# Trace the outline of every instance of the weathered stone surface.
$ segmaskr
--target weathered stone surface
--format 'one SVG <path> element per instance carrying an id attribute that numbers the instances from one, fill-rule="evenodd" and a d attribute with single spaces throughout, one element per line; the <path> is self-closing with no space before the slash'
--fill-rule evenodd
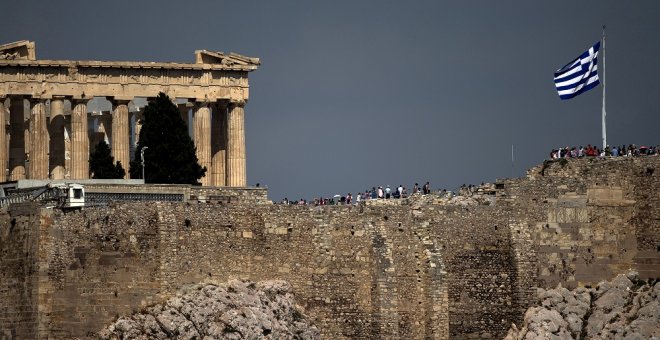
<path id="1" fill-rule="evenodd" d="M 628 285 L 624 279 L 595 287 L 600 280 L 611 280 L 624 269 L 637 268 L 642 281 L 659 276 L 657 246 L 660 242 L 657 220 L 660 216 L 660 181 L 657 172 L 648 176 L 646 168 L 660 166 L 659 156 L 616 160 L 576 160 L 550 166 L 543 176 L 533 170 L 529 178 L 498 182 L 494 204 L 467 206 L 445 204 L 435 195 L 363 205 L 311 207 L 264 204 L 264 193 L 249 189 L 236 190 L 239 197 L 258 196 L 254 199 L 218 199 L 232 192 L 227 188 L 187 188 L 188 194 L 205 203 L 129 203 L 67 213 L 26 205 L 11 206 L 9 214 L 0 214 L 0 312 L 0 329 L 14 338 L 76 338 L 100 330 L 121 315 L 127 315 L 174 296 L 180 287 L 190 284 L 225 282 L 230 279 L 263 280 L 287 280 L 295 291 L 297 300 L 325 338 L 502 338 L 513 321 L 521 326 L 526 309 L 537 302 L 535 288 L 585 286 L 570 293 L 562 288 L 547 294 L 547 306 L 554 306 L 567 324 L 555 323 L 559 333 L 586 330 L 586 308 L 611 290 Z M 619 315 L 641 310 L 646 319 L 638 318 L 627 334 L 648 334 L 655 307 L 645 307 L 658 297 L 649 293 L 629 298 L 631 302 Z M 625 202 L 589 202 L 585 193 L 594 185 L 618 187 Z M 135 187 L 135 191 L 163 190 L 154 186 Z"/>
<path id="2" fill-rule="evenodd" d="M 257 69 L 260 64 L 259 59 L 231 53 L 195 51 L 195 63 L 119 62 L 58 60 L 36 60 L 34 42 L 22 41 L 15 43 L 0 45 L 0 101 L 10 98 L 11 104 L 9 118 L 4 115 L 4 103 L 0 103 L 1 121 L 11 121 L 9 156 L 5 145 L 0 154 L 0 169 L 10 168 L 10 180 L 25 179 L 65 178 L 77 180 L 89 178 L 88 155 L 100 140 L 89 137 L 87 102 L 97 97 L 110 99 L 114 104 L 114 112 L 98 126 L 91 126 L 110 140 L 112 156 L 128 171 L 130 161 L 130 125 L 128 103 L 138 97 L 151 98 L 164 91 L 172 100 L 183 99 L 201 104 L 204 108 L 195 118 L 195 142 L 200 163 L 208 169 L 202 183 L 207 186 L 220 185 L 247 186 L 243 105 L 249 100 L 248 73 Z M 232 110 L 226 125 L 218 121 L 211 123 L 210 104 L 226 107 L 231 102 L 236 109 Z M 64 135 L 65 129 L 71 133 L 70 162 L 66 161 Z M 53 103 L 50 119 L 55 123 L 49 130 L 46 126 L 47 116 L 45 108 L 49 99 Z M 24 99 L 30 99 L 31 116 L 24 120 Z M 64 119 L 64 102 L 69 102 L 72 111 L 68 121 Z M 218 141 L 212 146 L 212 128 L 223 142 Z M 131 130 L 139 131 L 141 127 L 138 120 Z M 51 157 L 49 157 L 49 137 L 52 141 Z M 99 133 L 91 132 L 92 137 L 100 137 Z M 226 162 L 218 157 L 227 157 Z M 213 169 L 214 165 L 223 169 Z M 0 130 L 5 128 L 4 122 Z"/>
<path id="3" fill-rule="evenodd" d="M 96 97 L 111 97 L 130 100 L 135 97 L 151 97 L 164 90 L 172 97 L 191 98 L 200 101 L 215 101 L 221 99 L 248 100 L 247 73 L 257 69 L 260 63 L 258 58 L 250 58 L 234 54 L 213 59 L 205 58 L 197 58 L 196 63 L 135 62 L 52 60 L 37 60 L 33 52 L 31 60 L 19 58 L 0 58 L 0 93 L 10 95 L 23 95 L 46 99 L 59 95 L 78 99 Z M 245 61 L 236 62 L 239 58 Z"/>
<path id="4" fill-rule="evenodd" d="M 596 289 L 579 288 L 571 292 L 561 288 L 540 292 L 539 296 L 542 307 L 532 307 L 527 310 L 522 329 L 513 324 L 506 338 L 510 340 L 523 339 L 581 339 L 649 339 L 660 336 L 660 300 L 657 294 L 660 284 L 656 282 L 653 286 L 646 281 L 637 279 L 637 273 L 632 272 L 626 275 L 619 275 L 610 282 L 601 282 Z M 587 294 L 593 298 L 593 304 L 588 303 Z"/>
<path id="5" fill-rule="evenodd" d="M 103 340 L 134 338 L 167 339 L 173 338 L 182 339 L 199 339 L 203 338 L 222 339 L 320 339 L 320 334 L 317 328 L 308 322 L 301 307 L 296 305 L 290 285 L 284 281 L 264 281 L 257 283 L 234 280 L 222 285 L 204 285 L 188 286 L 181 292 L 163 304 L 146 308 L 143 312 L 126 317 L 122 317 L 111 325 L 99 332 L 98 337 Z"/>

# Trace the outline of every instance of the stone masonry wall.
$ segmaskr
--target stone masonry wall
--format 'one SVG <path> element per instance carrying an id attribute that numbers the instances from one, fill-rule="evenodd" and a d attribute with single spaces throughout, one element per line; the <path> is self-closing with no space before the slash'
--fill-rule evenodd
<path id="1" fill-rule="evenodd" d="M 16 204 L 11 214 L 0 214 L 0 339 L 28 339 L 35 338 L 37 334 L 38 301 L 36 297 L 38 293 L 38 282 L 39 258 L 37 250 L 39 237 L 37 227 L 39 223 L 38 207 L 34 204 Z"/>
<path id="2" fill-rule="evenodd" d="M 431 336 L 446 337 L 446 311 L 440 270 L 442 266 L 423 251 L 423 244 L 411 242 L 407 249 L 418 249 L 420 274 L 393 261 L 391 232 L 382 227 L 356 223 L 349 226 L 341 215 L 355 213 L 345 209 L 295 211 L 297 207 L 268 206 L 264 211 L 250 206 L 231 207 L 209 204 L 169 204 L 153 203 L 139 207 L 120 205 L 107 209 L 59 216 L 50 228 L 62 231 L 62 239 L 51 238 L 49 248 L 60 250 L 50 255 L 51 262 L 61 263 L 61 271 L 46 278 L 55 285 L 49 294 L 53 302 L 48 333 L 59 337 L 84 336 L 86 332 L 97 330 L 113 318 L 172 294 L 183 284 L 203 282 L 224 282 L 230 279 L 284 279 L 292 284 L 299 298 L 325 334 L 330 337 L 370 337 L 374 334 L 387 334 L 397 337 L 419 331 L 419 327 L 399 320 L 396 290 L 410 290 L 407 295 L 424 304 L 411 306 L 407 312 L 411 320 L 427 320 L 422 331 Z M 397 274 L 413 278 L 414 285 L 404 286 L 396 282 Z M 138 216 L 131 216 L 128 210 L 143 212 Z"/>
<path id="3" fill-rule="evenodd" d="M 308 208 L 292 206 L 159 203 L 124 204 L 69 213 L 42 209 L 39 247 L 44 261 L 39 277 L 39 335 L 57 338 L 83 337 L 99 330 L 119 315 L 124 315 L 174 294 L 177 288 L 187 283 L 222 282 L 235 278 L 252 280 L 281 279 L 291 283 L 299 300 L 324 336 L 330 338 L 446 338 L 451 335 L 500 336 L 518 316 L 511 307 L 517 303 L 512 296 L 517 274 L 512 259 L 508 232 L 498 208 L 471 211 L 463 208 L 445 209 L 429 206 L 343 207 Z"/>
<path id="4" fill-rule="evenodd" d="M 654 170 L 660 166 L 660 156 L 600 159 L 595 158 L 549 162 L 530 170 L 526 178 L 506 182 L 498 204 L 506 206 L 512 211 L 515 220 L 527 227 L 531 234 L 537 259 L 538 286 L 552 289 L 559 283 L 571 288 L 581 285 L 594 285 L 602 280 L 609 280 L 629 269 L 638 270 L 642 278 L 658 278 L 660 273 L 660 175 Z"/>
<path id="5" fill-rule="evenodd" d="M 206 203 L 125 203 L 73 212 L 12 206 L 10 215 L 0 215 L 1 254 L 0 333 L 8 338 L 39 337 L 65 338 L 90 336 L 115 319 L 173 295 L 180 286 L 190 283 L 219 283 L 234 279 L 264 280 L 279 279 L 290 282 L 298 301 L 325 338 L 502 338 L 513 321 L 518 324 L 533 299 L 535 286 L 592 284 L 633 267 L 644 277 L 659 277 L 659 174 L 650 170 L 660 166 L 660 156 L 629 159 L 556 161 L 530 170 L 526 178 L 499 182 L 496 204 L 488 206 L 448 206 L 421 199 L 393 200 L 360 206 L 334 206 L 312 207 L 213 201 Z"/>

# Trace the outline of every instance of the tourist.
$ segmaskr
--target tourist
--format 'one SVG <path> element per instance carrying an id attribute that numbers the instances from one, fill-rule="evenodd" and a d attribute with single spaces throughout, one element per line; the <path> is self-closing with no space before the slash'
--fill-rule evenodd
<path id="1" fill-rule="evenodd" d="M 387 185 L 385 191 L 385 198 L 388 199 L 390 198 L 391 194 L 391 190 L 389 185 Z"/>
<path id="2" fill-rule="evenodd" d="M 426 195 L 430 193 L 430 185 L 428 181 L 427 181 L 423 187 L 423 191 L 424 195 Z"/>
<path id="3" fill-rule="evenodd" d="M 403 194 L 403 185 L 402 187 L 401 183 L 397 189 L 397 191 L 399 198 L 402 198 Z"/>

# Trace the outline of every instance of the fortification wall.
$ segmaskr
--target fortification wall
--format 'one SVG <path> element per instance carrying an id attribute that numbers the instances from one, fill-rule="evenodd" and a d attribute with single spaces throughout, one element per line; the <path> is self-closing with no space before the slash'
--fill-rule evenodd
<path id="1" fill-rule="evenodd" d="M 660 273 L 660 176 L 655 169 L 660 167 L 660 156 L 635 157 L 637 158 L 585 159 L 548 162 L 529 171 L 527 178 L 506 182 L 499 204 L 508 206 L 516 221 L 527 226 L 532 238 L 537 259 L 538 286 L 553 288 L 559 283 L 571 288 L 581 285 L 593 285 L 602 280 L 609 280 L 631 268 L 637 270 L 642 278 L 658 278 Z"/>
<path id="2" fill-rule="evenodd" d="M 34 204 L 16 204 L 10 214 L 0 214 L 0 339 L 31 339 L 36 337 L 37 330 L 38 302 L 36 298 L 38 291 L 39 256 L 38 252 L 39 228 L 39 208 Z"/>
<path id="3" fill-rule="evenodd" d="M 0 327 L 9 337 L 21 338 L 23 334 L 57 338 L 85 337 L 102 328 L 119 315 L 128 314 L 170 296 L 186 283 L 223 282 L 234 278 L 255 280 L 282 279 L 291 282 L 298 300 L 326 338 L 502 338 L 512 321 L 518 323 L 533 298 L 534 286 L 591 284 L 632 267 L 646 277 L 660 277 L 658 223 L 660 216 L 658 172 L 648 171 L 660 165 L 659 156 L 634 159 L 558 162 L 531 170 L 526 178 L 501 182 L 495 206 L 446 206 L 429 199 L 394 200 L 361 206 L 339 206 L 311 207 L 258 204 L 180 203 L 127 203 L 69 213 L 53 210 L 17 209 L 10 213 L 17 218 L 11 230 L 11 216 L 2 216 L 1 272 L 13 285 L 3 279 L 0 306 L 3 312 L 23 305 L 21 314 L 4 312 Z"/>
<path id="4" fill-rule="evenodd" d="M 507 228 L 491 229 L 492 216 L 498 212 L 496 207 L 483 211 L 470 211 L 459 208 L 439 209 L 432 207 L 389 206 L 385 207 L 350 207 L 334 206 L 317 209 L 291 206 L 147 203 L 134 205 L 120 204 L 103 209 L 91 209 L 67 214 L 54 210 L 41 210 L 39 249 L 46 269 L 39 273 L 39 293 L 34 303 L 39 305 L 39 335 L 60 338 L 87 336 L 115 318 L 175 294 L 177 288 L 188 283 L 223 282 L 234 278 L 255 280 L 282 279 L 291 282 L 300 301 L 327 338 L 420 338 L 446 338 L 451 334 L 478 333 L 501 334 L 518 315 L 510 310 L 516 274 L 512 261 Z M 462 220 L 474 221 L 466 226 Z"/>

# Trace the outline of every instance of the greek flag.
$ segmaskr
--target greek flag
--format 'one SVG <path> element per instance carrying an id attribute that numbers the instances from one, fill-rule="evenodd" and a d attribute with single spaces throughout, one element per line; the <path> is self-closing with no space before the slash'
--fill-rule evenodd
<path id="1" fill-rule="evenodd" d="M 562 100 L 570 99 L 597 86 L 600 83 L 597 71 L 597 59 L 600 46 L 600 41 L 594 45 L 575 59 L 554 73 L 554 81 L 559 95 Z"/>

